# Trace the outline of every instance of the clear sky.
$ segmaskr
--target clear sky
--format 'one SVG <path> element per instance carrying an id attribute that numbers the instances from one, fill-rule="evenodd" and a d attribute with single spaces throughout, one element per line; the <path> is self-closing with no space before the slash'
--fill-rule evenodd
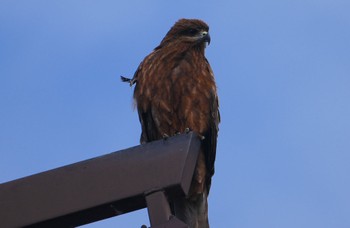
<path id="1" fill-rule="evenodd" d="M 205 52 L 216 76 L 222 120 L 219 135 L 215 176 L 209 198 L 211 227 L 264 228 L 310 228 L 350 228 L 350 0 L 313 0 L 183 1 L 80 1 L 12 1 L 2 0 L 0 6 L 0 183 L 137 145 L 139 141 L 140 129 L 137 114 L 132 107 L 132 89 L 119 81 L 119 75 L 132 76 L 141 60 L 157 46 L 170 27 L 180 18 L 201 18 L 209 24 L 212 42 Z M 139 227 L 143 224 L 149 224 L 146 209 L 133 213 L 85 226 L 90 227 Z"/>

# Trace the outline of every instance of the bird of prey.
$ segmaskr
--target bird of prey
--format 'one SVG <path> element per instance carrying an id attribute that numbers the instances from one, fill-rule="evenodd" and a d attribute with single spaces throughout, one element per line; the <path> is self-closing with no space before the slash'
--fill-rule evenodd
<path id="1" fill-rule="evenodd" d="M 174 215 L 192 228 L 209 228 L 207 199 L 211 184 L 211 179 L 214 173 L 214 164 L 215 160 L 218 130 L 220 119 L 217 90 L 212 70 L 205 56 L 205 48 L 210 43 L 209 28 L 207 24 L 201 20 L 195 19 L 179 19 L 171 28 L 158 46 L 141 62 L 132 79 L 121 77 L 122 81 L 129 82 L 131 87 L 135 83 L 134 98 L 142 129 L 140 143 L 145 143 L 191 130 L 197 133 L 202 138 L 200 152 L 191 185 L 189 195 L 184 199 L 172 202 Z"/>

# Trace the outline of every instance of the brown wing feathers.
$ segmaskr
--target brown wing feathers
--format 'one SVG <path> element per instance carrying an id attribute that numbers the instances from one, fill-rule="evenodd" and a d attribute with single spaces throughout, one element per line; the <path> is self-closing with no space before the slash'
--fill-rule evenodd
<path id="1" fill-rule="evenodd" d="M 206 216 L 207 210 L 201 210 L 207 207 L 206 197 L 209 191 L 211 183 L 211 178 L 214 173 L 218 127 L 220 119 L 218 107 L 218 100 L 214 76 L 209 64 L 204 55 L 206 43 L 210 43 L 209 28 L 203 21 L 194 19 L 180 19 L 168 32 L 158 47 L 142 61 L 132 79 L 121 77 L 122 81 L 127 82 L 131 85 L 136 84 L 134 95 L 142 128 L 140 143 L 161 139 L 165 135 L 171 136 L 188 128 L 203 136 L 201 152 L 191 187 L 192 191 L 189 197 L 195 197 L 190 201 L 182 202 L 185 208 L 177 210 L 180 217 L 192 227 L 209 227 Z M 198 194 L 204 194 L 205 201 L 196 201 Z M 188 213 L 195 208 L 198 213 Z M 186 212 L 186 207 L 191 209 Z"/>

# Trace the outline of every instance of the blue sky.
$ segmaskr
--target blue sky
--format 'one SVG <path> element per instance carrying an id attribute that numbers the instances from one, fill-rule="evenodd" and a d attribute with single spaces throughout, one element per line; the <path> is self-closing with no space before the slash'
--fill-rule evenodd
<path id="1" fill-rule="evenodd" d="M 123 3 L 115 1 L 0 1 L 0 183 L 136 145 L 139 141 L 140 129 L 137 114 L 132 107 L 132 89 L 119 81 L 119 75 L 132 75 L 142 59 L 156 47 L 170 27 L 180 18 L 201 18 L 209 24 L 212 42 L 205 52 L 216 76 L 222 120 L 219 134 L 216 170 L 209 199 L 211 227 L 268 228 L 291 227 L 350 228 L 350 101 L 350 2 L 345 0 L 219 1 L 138 1 L 130 0 Z M 139 227 L 143 224 L 149 224 L 146 209 L 85 226 L 90 227 Z"/>

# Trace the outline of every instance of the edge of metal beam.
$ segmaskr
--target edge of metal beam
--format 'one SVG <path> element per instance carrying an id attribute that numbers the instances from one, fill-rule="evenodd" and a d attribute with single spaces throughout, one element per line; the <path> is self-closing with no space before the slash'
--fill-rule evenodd
<path id="1" fill-rule="evenodd" d="M 33 175 L 8 182 L 0 184 L 0 220 L 3 227 L 20 227 L 24 226 L 35 227 L 73 227 L 93 222 L 146 207 L 145 193 L 161 189 L 170 197 L 184 196 L 188 193 L 197 159 L 201 142 L 195 133 L 188 133 L 134 147 L 76 163 Z"/>

